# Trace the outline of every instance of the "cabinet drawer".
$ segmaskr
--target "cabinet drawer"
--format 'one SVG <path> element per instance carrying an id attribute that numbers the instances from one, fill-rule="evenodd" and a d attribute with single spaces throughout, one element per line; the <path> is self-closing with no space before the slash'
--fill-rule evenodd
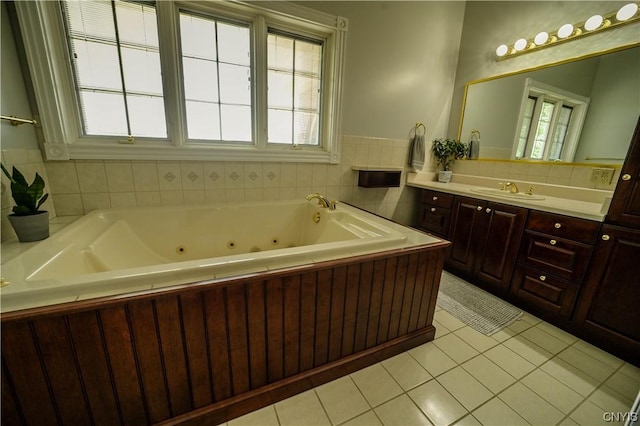
<path id="1" fill-rule="evenodd" d="M 540 271 L 520 265 L 515 270 L 510 291 L 513 295 L 526 304 L 528 308 L 537 313 L 542 312 L 567 319 L 571 315 L 575 305 L 579 289 L 578 285 L 540 272 Z"/>
<path id="2" fill-rule="evenodd" d="M 424 203 L 427 203 L 431 205 L 436 206 L 447 208 L 451 208 L 453 204 L 454 196 L 455 195 L 424 189 L 422 191 L 421 201 Z"/>
<path id="3" fill-rule="evenodd" d="M 600 227 L 600 223 L 598 222 L 566 216 L 532 210 L 529 215 L 526 228 L 532 230 L 562 238 L 593 244 L 597 237 Z"/>
<path id="4" fill-rule="evenodd" d="M 581 282 L 584 277 L 593 250 L 593 246 L 573 241 L 560 238 L 547 234 L 543 234 L 527 230 L 526 229 L 520 255 L 520 260 L 530 265 L 535 266 L 540 269 L 571 281 Z"/>
<path id="5" fill-rule="evenodd" d="M 427 231 L 435 233 L 442 237 L 446 238 L 448 235 L 449 226 L 451 215 L 451 210 L 446 208 L 438 207 L 432 205 L 422 204 L 420 211 L 420 228 L 421 228 Z"/>

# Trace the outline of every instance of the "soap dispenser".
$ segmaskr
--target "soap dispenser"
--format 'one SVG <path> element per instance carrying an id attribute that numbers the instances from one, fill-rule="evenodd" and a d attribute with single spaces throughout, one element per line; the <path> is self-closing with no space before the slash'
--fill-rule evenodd
<path id="1" fill-rule="evenodd" d="M 476 129 L 472 129 L 469 143 L 469 147 L 468 158 L 471 159 L 479 159 L 480 141 L 480 132 Z"/>

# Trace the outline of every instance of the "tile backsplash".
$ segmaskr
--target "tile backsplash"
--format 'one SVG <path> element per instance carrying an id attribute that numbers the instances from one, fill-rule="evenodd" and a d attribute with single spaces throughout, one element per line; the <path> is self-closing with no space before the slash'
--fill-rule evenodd
<path id="1" fill-rule="evenodd" d="M 606 166 L 615 169 L 611 182 L 607 184 L 590 182 L 592 169 L 599 166 L 569 164 L 565 163 L 551 164 L 541 164 L 482 160 L 458 160 L 454 165 L 453 169 L 454 173 L 505 179 L 507 180 L 533 182 L 605 190 L 614 191 L 620 172 L 620 165 Z"/>
<path id="2" fill-rule="evenodd" d="M 249 201 L 262 201 L 288 199 L 302 199 L 311 192 L 323 193 L 329 198 L 343 201 L 405 224 L 413 224 L 415 189 L 404 185 L 404 171 L 400 188 L 365 189 L 357 186 L 358 173 L 350 169 L 354 165 L 404 166 L 407 161 L 408 141 L 344 135 L 342 143 L 342 157 L 340 165 L 300 163 L 190 161 L 80 160 L 42 162 L 39 150 L 3 150 L 3 162 L 15 157 L 26 160 L 29 155 L 40 160 L 33 165 L 44 178 L 56 213 L 60 216 L 81 215 L 97 209 L 178 205 L 219 204 Z M 2 207 L 3 217 L 2 240 L 6 240 L 5 224 L 6 216 L 10 211 L 10 200 L 3 189 Z"/>

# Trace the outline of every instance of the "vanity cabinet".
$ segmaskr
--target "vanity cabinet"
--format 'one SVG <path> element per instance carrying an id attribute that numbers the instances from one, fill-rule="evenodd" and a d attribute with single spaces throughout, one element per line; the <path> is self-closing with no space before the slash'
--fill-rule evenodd
<path id="1" fill-rule="evenodd" d="M 451 213 L 451 209 L 454 199 L 454 195 L 425 189 L 421 191 L 421 199 L 419 215 L 419 222 L 418 227 L 426 231 L 446 239 L 448 236 Z"/>
<path id="2" fill-rule="evenodd" d="M 604 224 L 602 228 L 593 259 L 574 317 L 580 336 L 640 366 L 640 310 L 638 306 L 640 299 L 640 280 L 638 276 L 638 270 L 640 259 L 640 230 Z"/>
<path id="3" fill-rule="evenodd" d="M 482 287 L 497 294 L 505 294 L 510 283 L 527 214 L 527 209 L 471 198 L 456 196 L 453 206 L 449 238 L 452 243 L 448 256 L 445 262 L 448 269 Z"/>
<path id="4" fill-rule="evenodd" d="M 568 322 L 572 313 L 590 262 L 600 226 L 599 222 L 532 210 L 529 214 L 524 232 L 517 265 L 510 288 L 511 296 L 531 312 L 551 321 Z"/>
<path id="5" fill-rule="evenodd" d="M 635 364 L 640 366 L 640 310 L 638 306 L 640 299 L 640 279 L 638 271 L 640 264 L 640 119 L 634 133 L 616 188 L 610 208 L 598 238 L 593 258 L 573 319 L 573 325 L 580 336 Z"/>
<path id="6" fill-rule="evenodd" d="M 620 175 L 608 213 L 607 213 L 605 221 L 612 224 L 637 228 L 640 228 L 640 120 L 639 118 L 628 152 L 626 159 L 621 170 Z"/>

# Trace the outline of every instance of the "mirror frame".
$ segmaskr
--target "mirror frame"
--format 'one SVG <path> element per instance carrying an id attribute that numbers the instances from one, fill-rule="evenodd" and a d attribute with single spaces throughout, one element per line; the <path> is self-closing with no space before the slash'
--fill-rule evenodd
<path id="1" fill-rule="evenodd" d="M 461 140 L 461 135 L 463 124 L 469 86 L 471 85 L 525 73 L 544 69 L 556 66 L 617 52 L 638 47 L 640 47 L 640 42 L 636 42 L 611 49 L 604 50 L 566 59 L 559 61 L 497 75 L 475 80 L 468 81 L 465 85 L 457 134 L 457 140 Z M 545 161 L 525 159 L 516 160 L 511 159 L 479 158 L 473 160 L 484 161 L 493 161 L 541 164 L 558 165 L 559 163 L 555 161 Z M 622 164 L 602 164 L 574 162 L 562 162 L 562 164 L 570 164 L 580 166 L 621 168 Z"/>

